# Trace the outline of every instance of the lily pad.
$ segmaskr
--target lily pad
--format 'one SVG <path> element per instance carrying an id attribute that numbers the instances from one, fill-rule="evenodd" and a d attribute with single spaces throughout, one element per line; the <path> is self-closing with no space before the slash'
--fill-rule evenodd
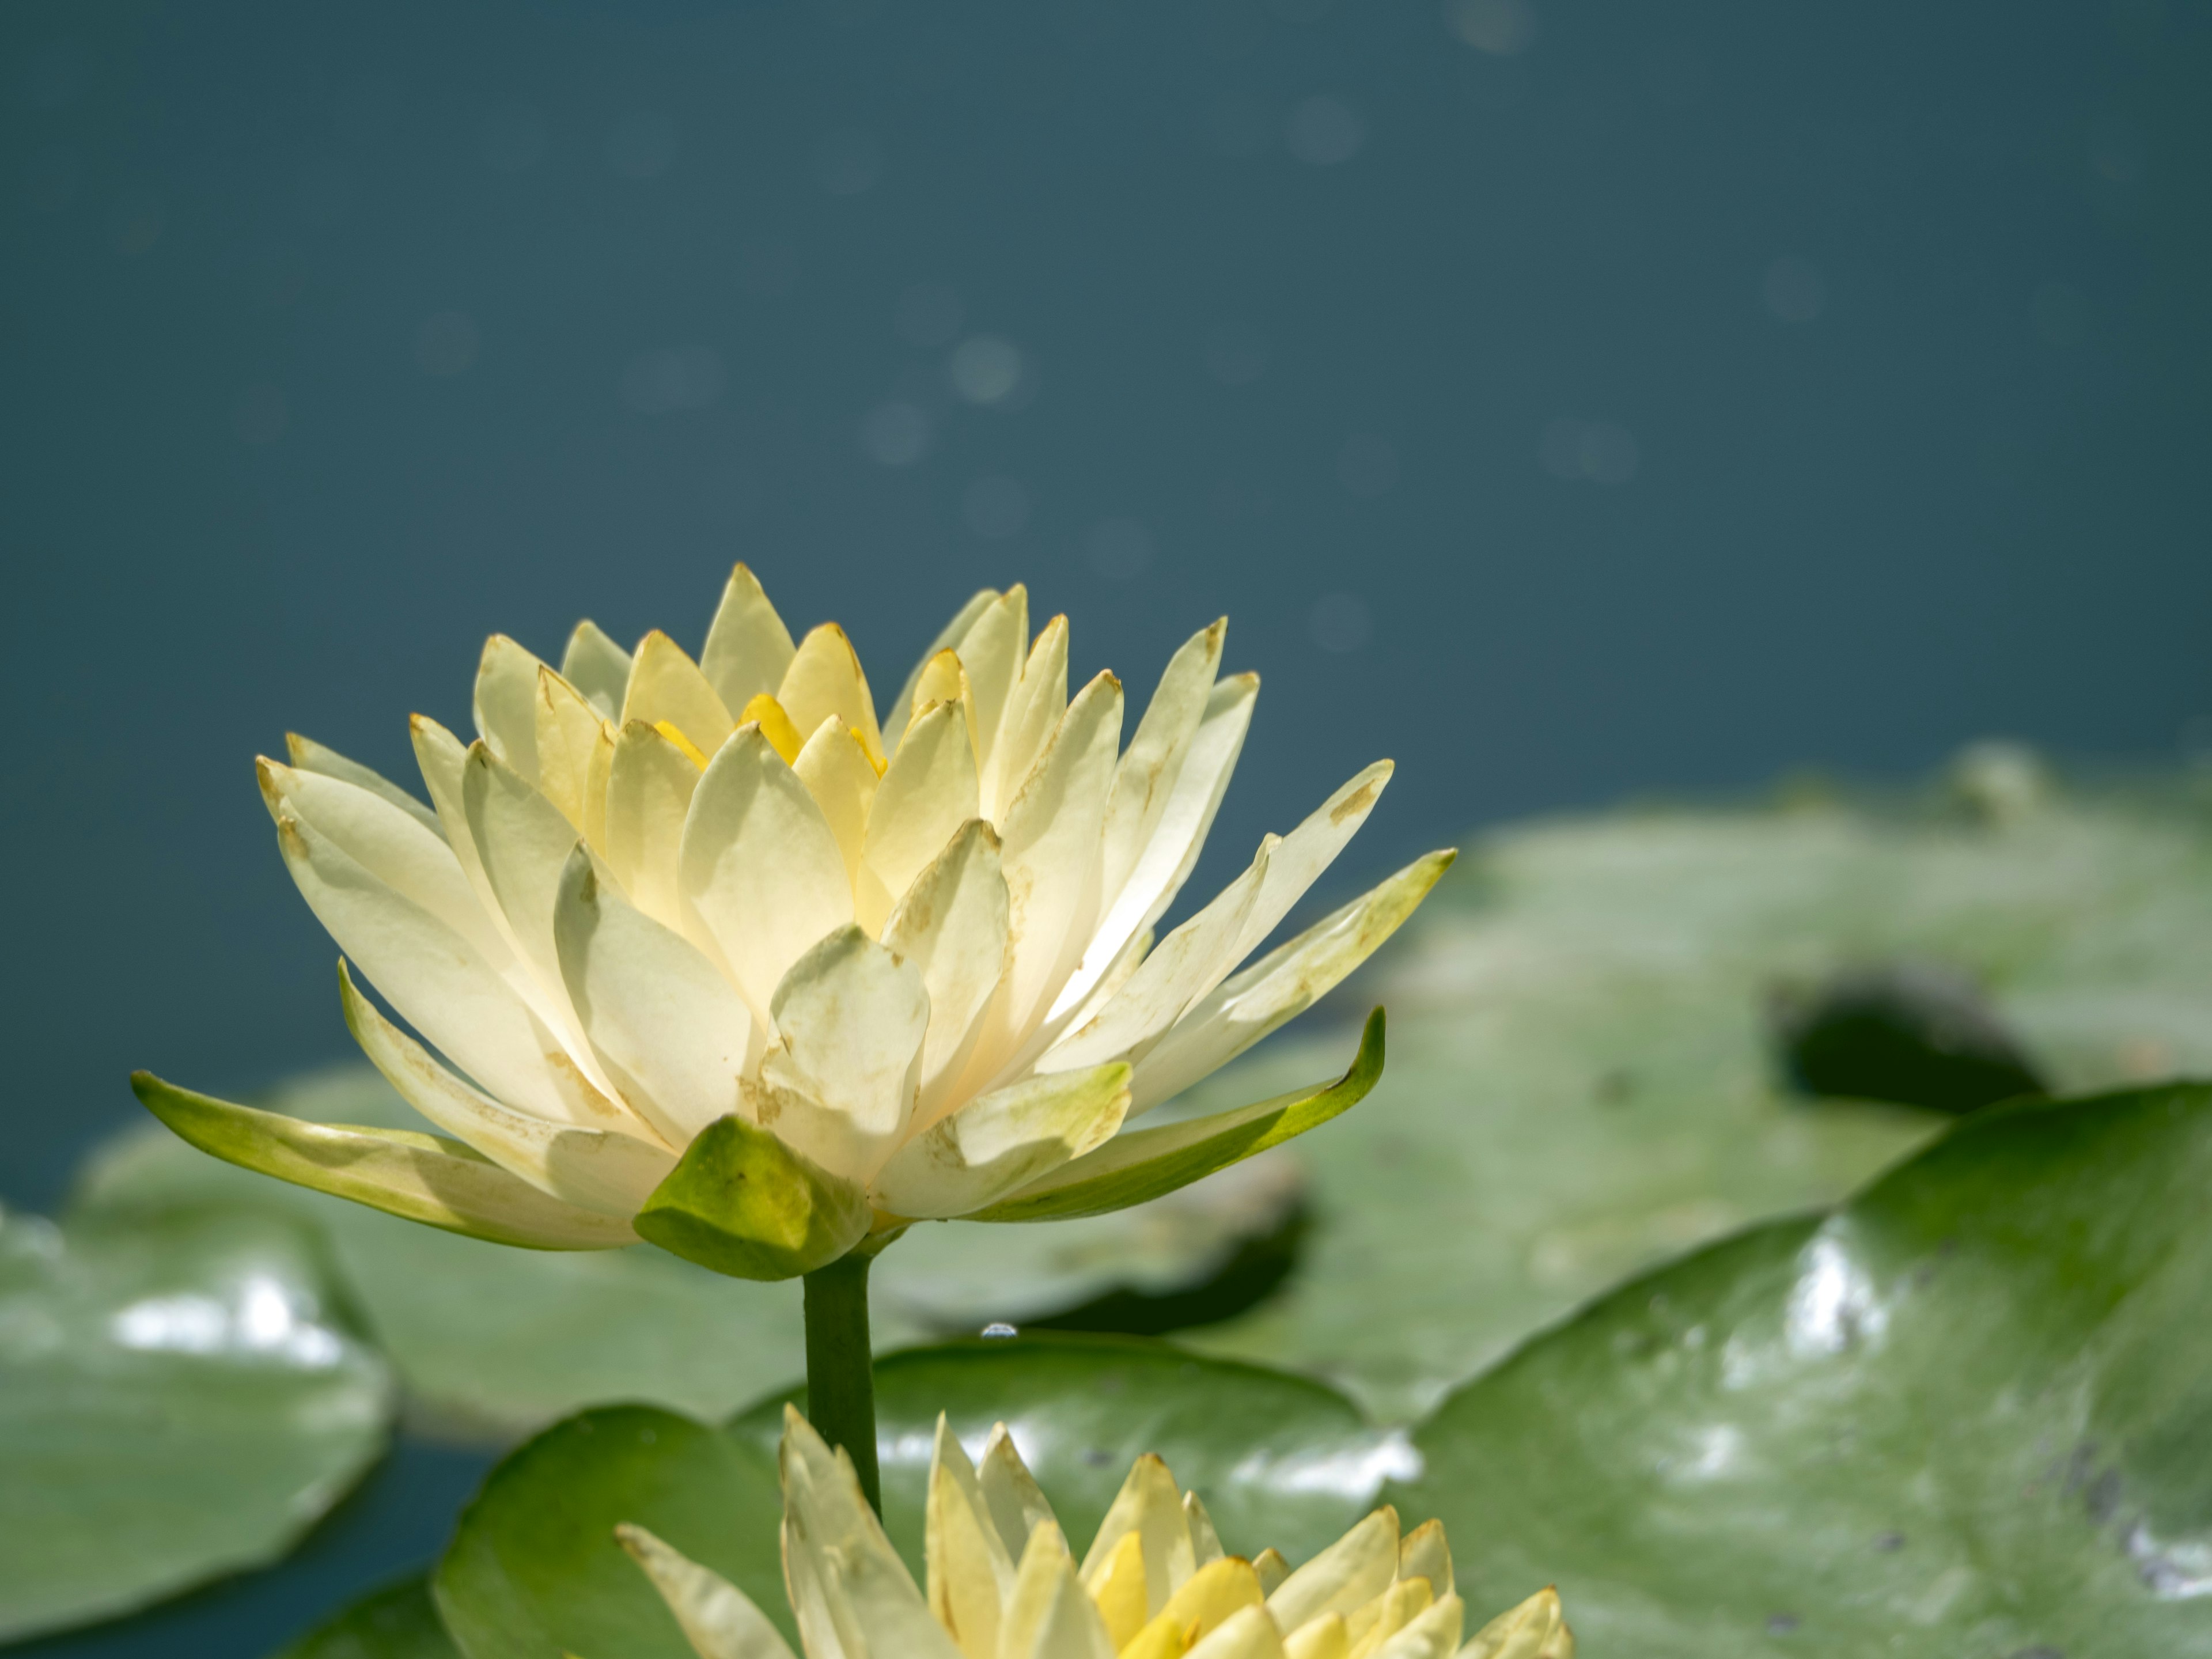
<path id="1" fill-rule="evenodd" d="M 2063 787 L 2014 757 L 1979 754 L 1919 797 L 1850 798 L 1798 788 L 1781 802 L 1733 809 L 1660 807 L 1525 826 L 1497 835 L 1458 865 L 1351 998 L 1390 1008 L 1390 1067 L 1370 1101 L 1290 1153 L 1307 1168 L 1314 1224 L 1298 1273 L 1275 1302 L 1187 1339 L 1205 1351 L 1315 1370 L 1390 1421 L 1418 1418 L 1449 1387 L 1625 1276 L 1759 1220 L 1831 1204 L 1942 1130 L 1947 1117 L 1866 1101 L 1807 1098 L 1790 1084 L 1769 1014 L 1777 996 L 1887 963 L 1919 963 L 1969 981 L 2053 1087 L 2080 1092 L 2212 1066 L 2212 809 L 2184 783 L 2139 788 Z M 1341 1064 L 1354 1039 L 1342 1030 L 1320 1045 L 1284 1046 L 1194 1091 L 1188 1111 L 1262 1096 Z"/>
<path id="2" fill-rule="evenodd" d="M 362 1596 L 283 1650 L 277 1659 L 459 1659 L 459 1652 L 440 1620 L 426 1577 L 419 1575 Z"/>
<path id="3" fill-rule="evenodd" d="M 1328 1543 L 1370 1505 L 1385 1474 L 1404 1465 L 1404 1444 L 1367 1426 L 1343 1396 L 1308 1380 L 1215 1361 L 1142 1340 L 1055 1334 L 959 1344 L 894 1355 L 878 1367 L 878 1428 L 888 1527 L 896 1545 L 919 1571 L 923 1491 L 936 1415 L 945 1409 L 964 1441 L 979 1452 L 992 1424 L 1003 1419 L 1073 1539 L 1087 1540 L 1139 1453 L 1161 1451 L 1181 1482 L 1202 1494 L 1229 1547 L 1255 1552 L 1270 1541 L 1297 1559 Z M 652 1407 L 602 1407 L 556 1425 L 503 1461 L 462 1519 L 434 1580 L 446 1624 L 469 1659 L 550 1659 L 561 1653 L 623 1653 L 635 1659 L 692 1659 L 651 1585 L 614 1540 L 617 1522 L 635 1521 L 734 1581 L 788 1630 L 777 1541 L 781 1509 L 775 1458 L 783 1401 L 778 1397 L 720 1428 Z"/>
<path id="4" fill-rule="evenodd" d="M 126 1229 L 74 1223 L 66 1231 L 33 1216 L 0 1215 L 0 1640 L 129 1612 L 201 1581 L 278 1559 L 361 1476 L 386 1445 L 395 1393 L 386 1364 L 333 1319 L 311 1238 L 276 1217 L 201 1212 L 150 1217 Z"/>
<path id="5" fill-rule="evenodd" d="M 565 1254 L 517 1249 L 456 1237 L 232 1167 L 198 1152 L 152 1123 L 113 1139 L 89 1162 L 76 1197 L 77 1212 L 119 1218 L 189 1201 L 307 1218 L 326 1234 L 337 1267 L 405 1384 L 416 1425 L 433 1433 L 494 1441 L 511 1439 L 595 1401 L 637 1400 L 718 1418 L 805 1371 L 800 1286 L 738 1283 L 652 1248 Z M 1005 1321 L 1021 1324 L 1079 1311 L 1120 1291 L 1164 1297 L 1203 1291 L 1237 1264 L 1247 1242 L 1279 1237 L 1296 1210 L 1298 1175 L 1263 1158 L 1160 1202 L 1112 1216 L 1023 1230 L 1014 1249 L 1005 1230 L 963 1223 L 920 1224 L 882 1255 L 872 1273 L 878 1351 Z M 343 1066 L 295 1080 L 276 1091 L 270 1108 L 313 1121 L 419 1128 L 421 1122 L 368 1066 Z"/>
<path id="6" fill-rule="evenodd" d="M 1704 1250 L 1607 1297 L 1452 1397 L 1416 1437 L 1426 1472 L 1395 1494 L 1408 1511 L 1443 1519 L 1472 1601 L 1537 1577 L 1558 1581 L 1589 1649 L 1662 1659 L 1722 1659 L 1780 1651 L 1829 1656 L 2212 1655 L 2212 1323 L 2204 1317 L 2204 1286 L 2212 1280 L 2212 1086 L 2170 1085 L 2066 1103 L 2025 1102 L 1978 1116 L 1826 1218 L 1773 1223 Z"/>

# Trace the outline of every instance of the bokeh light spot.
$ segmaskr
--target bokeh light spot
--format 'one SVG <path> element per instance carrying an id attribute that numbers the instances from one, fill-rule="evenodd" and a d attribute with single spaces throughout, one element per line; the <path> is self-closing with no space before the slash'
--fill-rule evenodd
<path id="1" fill-rule="evenodd" d="M 1520 54 L 1533 43 L 1536 30 L 1535 17 L 1525 0 L 1446 0 L 1443 11 L 1445 27 L 1465 44 L 1494 56 L 1508 57 Z"/>
<path id="2" fill-rule="evenodd" d="M 999 336 L 977 335 L 963 341 L 953 351 L 948 362 L 948 379 L 957 394 L 969 403 L 984 405 L 999 404 L 1008 399 L 1020 385 L 1024 369 L 1021 352 L 1010 342 Z"/>
<path id="3" fill-rule="evenodd" d="M 1367 135 L 1365 125 L 1358 112 L 1340 97 L 1324 94 L 1307 98 L 1293 109 L 1285 126 L 1285 143 L 1291 155 L 1314 166 L 1336 166 L 1350 161 L 1364 147 Z"/>
<path id="4" fill-rule="evenodd" d="M 1327 653 L 1341 654 L 1358 650 L 1370 641 L 1373 631 L 1372 614 L 1366 602 L 1355 594 L 1340 592 L 1326 594 L 1316 602 L 1309 615 L 1309 632 L 1316 645 Z"/>

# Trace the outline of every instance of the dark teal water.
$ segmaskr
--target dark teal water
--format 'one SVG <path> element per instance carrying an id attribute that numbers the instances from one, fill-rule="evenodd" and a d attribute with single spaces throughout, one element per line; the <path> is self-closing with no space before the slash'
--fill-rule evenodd
<path id="1" fill-rule="evenodd" d="M 2210 748 L 2212 12 L 2202 1 L 1803 6 L 1720 0 L 962 4 L 174 5 L 18 0 L 0 12 L 0 500 L 15 738 L 0 834 L 13 879 L 0 976 L 10 1060 L 0 1197 L 52 1207 L 83 1146 L 129 1118 L 131 1066 L 234 1091 L 343 1051 L 328 945 L 283 876 L 247 766 L 292 726 L 404 775 L 410 708 L 464 725 L 476 649 L 496 629 L 550 654 L 584 613 L 625 638 L 663 624 L 695 647 L 727 562 L 750 559 L 795 623 L 838 617 L 889 684 L 968 589 L 1026 577 L 1040 614 L 1072 612 L 1079 672 L 1110 663 L 1146 687 L 1176 640 L 1228 611 L 1233 659 L 1268 685 L 1208 869 L 1222 872 L 1377 752 L 1402 766 L 1344 884 L 1488 820 L 1653 788 L 1743 787 L 1802 763 L 1895 774 L 1996 732 L 2075 753 L 2159 759 Z M 348 1585 L 435 1547 L 463 1467 L 417 1453 L 283 1578 L 213 1591 L 155 1624 L 50 1650 L 253 1651 Z"/>

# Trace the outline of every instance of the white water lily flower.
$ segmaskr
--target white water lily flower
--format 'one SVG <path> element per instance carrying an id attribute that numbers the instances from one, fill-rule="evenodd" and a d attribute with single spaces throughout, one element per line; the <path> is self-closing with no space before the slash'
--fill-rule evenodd
<path id="1" fill-rule="evenodd" d="M 782 1552 L 787 1595 L 806 1659 L 1573 1659 L 1575 1644 L 1554 1590 L 1541 1590 L 1462 1643 L 1463 1610 L 1443 1527 L 1433 1520 L 1402 1537 L 1395 1510 L 1378 1508 L 1311 1560 L 1294 1570 L 1272 1548 L 1249 1560 L 1226 1554 L 1196 1493 L 1181 1492 L 1158 1456 L 1139 1458 L 1080 1564 L 1002 1424 L 994 1430 L 978 1469 L 939 1418 L 927 1503 L 927 1585 L 917 1587 L 867 1502 L 843 1450 L 832 1451 L 798 1412 L 787 1407 L 781 1460 L 784 1498 Z M 736 1587 L 639 1527 L 624 1525 L 617 1534 L 658 1589 L 700 1659 L 793 1659 L 788 1647 L 767 1617 Z"/>
<path id="2" fill-rule="evenodd" d="M 442 1137 L 299 1124 L 139 1079 L 142 1098 L 184 1136 L 219 1156 L 443 1227 L 536 1248 L 604 1248 L 647 1239 L 728 1273 L 767 1279 L 806 1273 L 920 1218 L 1033 1219 L 1102 1212 L 1152 1197 L 1327 1119 L 1363 1095 L 1381 1066 L 1379 1019 L 1345 1079 L 1218 1117 L 1132 1133 L 1123 1125 L 1200 1079 L 1310 1004 L 1380 945 L 1427 892 L 1452 855 L 1432 854 L 1238 972 L 1365 819 L 1391 772 L 1388 761 L 1364 769 L 1157 945 L 1152 932 L 1191 871 L 1228 782 L 1254 707 L 1255 677 L 1219 674 L 1225 624 L 1202 629 L 1176 653 L 1126 747 L 1121 683 L 1105 672 L 1069 696 L 1066 620 L 1030 635 L 1024 589 L 977 593 L 937 639 L 881 719 L 854 650 L 834 623 L 793 641 L 750 571 L 736 568 L 696 662 L 659 631 L 626 653 L 588 621 L 575 629 L 558 672 L 503 635 L 487 643 L 477 679 L 473 743 L 417 714 L 411 728 L 429 804 L 307 739 L 258 770 L 285 863 L 339 946 L 345 1018 L 367 1054 Z M 368 999 L 356 973 L 425 1042 L 417 1042 Z"/>

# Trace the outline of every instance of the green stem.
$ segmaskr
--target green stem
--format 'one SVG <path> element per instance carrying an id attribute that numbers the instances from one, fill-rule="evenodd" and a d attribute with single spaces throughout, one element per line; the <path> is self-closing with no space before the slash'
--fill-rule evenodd
<path id="1" fill-rule="evenodd" d="M 809 1420 L 829 1443 L 846 1449 L 870 1505 L 881 1513 L 867 1288 L 872 1256 L 857 1251 L 803 1278 Z"/>

